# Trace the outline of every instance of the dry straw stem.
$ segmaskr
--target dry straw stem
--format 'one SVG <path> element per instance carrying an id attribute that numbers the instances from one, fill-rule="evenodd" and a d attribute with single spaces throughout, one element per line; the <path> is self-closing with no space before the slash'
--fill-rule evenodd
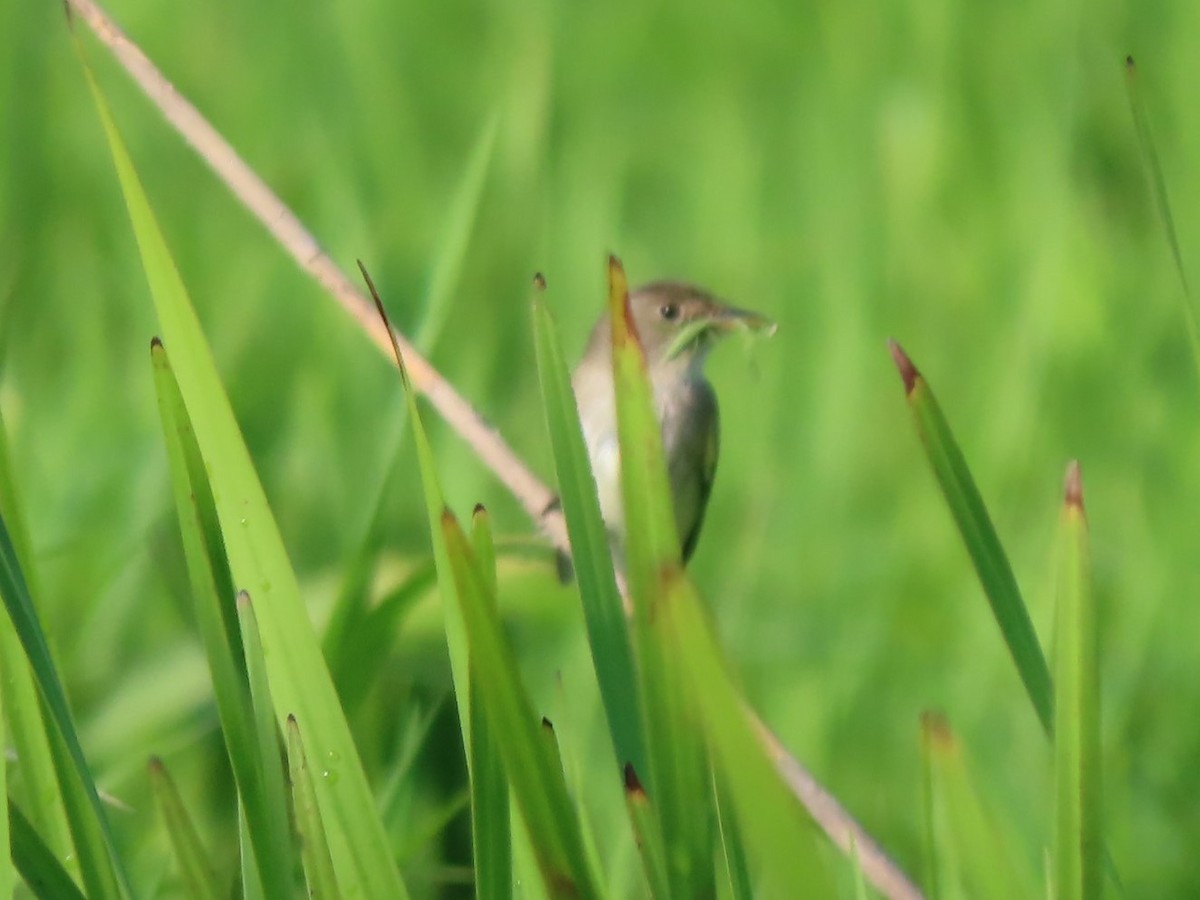
<path id="1" fill-rule="evenodd" d="M 192 104 L 183 97 L 148 58 L 92 0 L 66 0 L 71 15 L 86 23 L 178 132 L 302 268 L 328 292 L 387 356 L 392 352 L 391 339 L 371 303 L 320 246 L 314 237 Z M 531 519 L 539 524 L 556 547 L 569 552 L 569 543 L 561 510 L 550 509 L 554 494 L 522 461 L 499 434 L 401 334 L 393 332 L 413 384 L 521 503 Z M 853 843 L 868 881 L 885 896 L 902 900 L 922 897 L 919 891 L 860 826 L 783 747 L 757 718 L 750 713 L 783 779 L 837 846 L 847 853 Z"/>

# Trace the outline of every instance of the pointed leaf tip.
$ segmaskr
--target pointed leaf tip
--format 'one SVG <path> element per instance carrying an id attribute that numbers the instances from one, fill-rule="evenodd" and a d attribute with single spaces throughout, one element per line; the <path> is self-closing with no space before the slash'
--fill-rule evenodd
<path id="1" fill-rule="evenodd" d="M 917 378 L 920 377 L 920 373 L 900 345 L 893 339 L 889 339 L 887 345 L 904 384 L 906 394 L 911 394 L 915 386 Z"/>
<path id="2" fill-rule="evenodd" d="M 1131 72 L 1136 69 L 1136 65 L 1133 55 L 1127 55 L 1125 59 L 1125 65 L 1127 69 Z"/>
<path id="3" fill-rule="evenodd" d="M 1083 490 L 1080 466 L 1077 460 L 1072 460 L 1067 467 L 1064 491 L 1064 501 L 1067 506 L 1083 510 Z"/>
<path id="4" fill-rule="evenodd" d="M 943 749 L 948 749 L 954 746 L 955 740 L 954 734 L 944 714 L 937 710 L 927 710 L 922 712 L 920 718 L 922 730 L 930 742 Z"/>
<path id="5" fill-rule="evenodd" d="M 155 350 L 163 350 L 163 343 L 160 337 L 156 335 L 152 337 L 150 344 L 152 352 Z"/>
<path id="6" fill-rule="evenodd" d="M 473 516 L 477 518 L 481 516 L 487 515 L 487 510 L 484 504 L 481 502 L 476 504 L 473 510 Z"/>
<path id="7" fill-rule="evenodd" d="M 162 774 L 165 770 L 165 766 L 161 758 L 157 756 L 153 756 L 148 759 L 147 767 L 151 774 L 157 775 Z"/>
<path id="8" fill-rule="evenodd" d="M 540 272 L 535 272 L 533 279 L 533 285 L 536 291 L 544 291 L 546 288 L 546 281 L 543 274 Z"/>
<path id="9" fill-rule="evenodd" d="M 237 592 L 236 603 L 239 608 L 253 607 L 250 594 L 244 589 Z"/>
<path id="10" fill-rule="evenodd" d="M 548 731 L 553 734 L 554 732 L 554 727 L 552 721 L 547 717 L 543 716 L 541 722 L 542 728 Z"/>
<path id="11" fill-rule="evenodd" d="M 624 767 L 623 775 L 624 777 L 624 787 L 627 795 L 639 795 L 645 798 L 645 790 L 636 772 L 632 763 L 627 762 Z"/>
<path id="12" fill-rule="evenodd" d="M 298 728 L 298 724 L 294 713 L 289 713 L 287 717 L 287 722 L 289 726 Z"/>

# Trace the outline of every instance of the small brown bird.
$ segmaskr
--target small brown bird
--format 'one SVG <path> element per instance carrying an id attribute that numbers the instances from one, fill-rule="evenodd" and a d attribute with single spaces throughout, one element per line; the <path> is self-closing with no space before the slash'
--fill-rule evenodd
<path id="1" fill-rule="evenodd" d="M 719 451 L 719 419 L 716 395 L 703 370 L 705 359 L 718 338 L 739 329 L 772 334 L 776 325 L 764 316 L 724 304 L 699 287 L 672 281 L 660 281 L 643 286 L 629 294 L 635 326 L 646 356 L 660 423 L 683 559 L 687 561 L 694 552 L 712 486 Z M 617 425 L 611 355 L 611 327 L 607 312 L 594 327 L 582 358 L 571 377 L 601 507 L 618 565 L 622 564 L 625 531 L 621 495 Z"/>

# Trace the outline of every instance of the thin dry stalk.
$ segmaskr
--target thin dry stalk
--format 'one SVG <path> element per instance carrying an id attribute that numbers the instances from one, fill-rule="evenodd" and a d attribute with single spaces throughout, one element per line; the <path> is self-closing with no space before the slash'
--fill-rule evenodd
<path id="1" fill-rule="evenodd" d="M 189 103 L 93 0 L 67 0 L 71 14 L 85 22 L 178 132 L 306 273 L 310 274 L 356 322 L 384 354 L 392 354 L 391 341 L 372 304 L 320 246 L 314 237 L 193 105 Z M 398 331 L 394 335 L 414 386 L 511 492 L 557 548 L 570 552 L 562 513 L 551 506 L 555 494 L 533 474 L 502 437 Z M 784 781 L 834 843 L 847 854 L 855 846 L 865 878 L 885 896 L 899 900 L 915 900 L 923 895 L 851 816 L 787 751 L 753 712 L 748 712 Z"/>

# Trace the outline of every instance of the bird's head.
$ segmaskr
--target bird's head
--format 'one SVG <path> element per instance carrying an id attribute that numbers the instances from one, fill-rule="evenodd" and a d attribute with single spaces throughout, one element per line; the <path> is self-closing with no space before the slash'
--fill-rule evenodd
<path id="1" fill-rule="evenodd" d="M 769 335 L 774 333 L 776 324 L 765 316 L 725 304 L 702 289 L 681 282 L 663 281 L 646 285 L 630 293 L 630 303 L 636 328 L 650 365 L 693 370 L 702 364 L 707 353 L 720 337 L 738 331 Z"/>

